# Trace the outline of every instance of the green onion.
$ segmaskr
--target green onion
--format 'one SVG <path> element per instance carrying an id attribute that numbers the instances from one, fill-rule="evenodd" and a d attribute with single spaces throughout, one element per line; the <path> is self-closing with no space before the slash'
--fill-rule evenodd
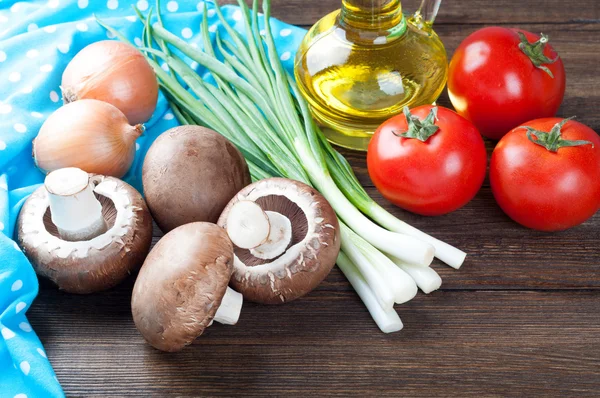
<path id="1" fill-rule="evenodd" d="M 179 122 L 183 124 L 201 124 L 218 131 L 238 147 L 247 160 L 254 180 L 277 176 L 294 179 L 314 186 L 327 198 L 339 217 L 342 248 L 337 263 L 357 292 L 382 331 L 389 332 L 401 329 L 402 323 L 393 309 L 394 303 L 403 303 L 413 298 L 418 285 L 427 292 L 435 289 L 437 273 L 428 267 L 435 253 L 450 265 L 458 267 L 464 259 L 464 253 L 409 226 L 384 210 L 369 197 L 358 181 L 347 161 L 326 140 L 312 118 L 307 104 L 300 94 L 295 82 L 285 71 L 278 57 L 269 22 L 265 24 L 265 38 L 258 33 L 258 0 L 254 0 L 251 11 L 243 0 L 238 0 L 245 28 L 245 37 L 234 30 L 225 19 L 218 5 L 215 11 L 230 39 L 225 41 L 217 31 L 215 49 L 210 41 L 205 6 L 201 28 L 204 50 L 195 48 L 163 27 L 158 2 L 156 6 L 158 21 L 153 24 L 136 9 L 138 15 L 145 26 L 145 46 L 140 49 L 150 62 Z M 216 85 L 206 82 L 179 56 L 171 49 L 176 49 L 211 72 Z M 265 21 L 270 21 L 270 0 L 262 2 Z M 156 61 L 159 57 L 167 63 L 170 73 L 165 72 Z M 155 41 L 159 48 L 152 46 Z"/>

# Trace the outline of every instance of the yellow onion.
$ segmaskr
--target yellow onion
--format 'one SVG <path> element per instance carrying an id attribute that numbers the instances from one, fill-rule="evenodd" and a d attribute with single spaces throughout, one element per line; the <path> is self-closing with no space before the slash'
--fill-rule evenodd
<path id="1" fill-rule="evenodd" d="M 79 52 L 70 62 L 63 73 L 61 87 L 65 104 L 82 99 L 95 99 L 110 103 L 122 111 L 132 125 L 145 122 L 151 117 L 156 107 L 158 92 L 158 83 L 152 68 L 142 54 L 136 49 L 128 44 L 116 41 L 101 41 L 90 44 Z"/>
<path id="2" fill-rule="evenodd" d="M 45 172 L 49 172 L 66 167 L 75 167 L 91 173 L 113 176 L 120 178 L 128 171 L 135 157 L 135 140 L 144 132 L 144 126 L 140 124 L 133 126 L 129 124 L 127 119 L 121 111 L 112 105 L 98 100 L 86 99 L 68 104 L 58 109 L 45 121 L 33 143 L 33 155 L 36 165 Z"/>

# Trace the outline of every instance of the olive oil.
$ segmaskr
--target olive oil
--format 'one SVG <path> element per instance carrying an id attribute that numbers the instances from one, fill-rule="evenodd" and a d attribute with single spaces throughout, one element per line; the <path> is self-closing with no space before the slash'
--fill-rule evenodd
<path id="1" fill-rule="evenodd" d="M 436 33 L 432 29 L 433 15 L 438 9 L 440 0 L 433 1 L 433 12 L 429 0 L 424 0 L 421 10 L 411 17 L 404 17 L 399 0 L 344 0 L 341 9 L 326 16 L 313 26 L 304 39 L 297 55 L 295 69 L 296 79 L 303 95 L 308 101 L 315 117 L 329 140 L 338 145 L 354 149 L 365 150 L 372 134 L 380 124 L 391 117 L 400 113 L 405 106 L 412 107 L 435 102 L 444 88 L 447 77 L 447 60 L 445 48 Z M 430 15 L 422 15 L 423 10 Z"/>

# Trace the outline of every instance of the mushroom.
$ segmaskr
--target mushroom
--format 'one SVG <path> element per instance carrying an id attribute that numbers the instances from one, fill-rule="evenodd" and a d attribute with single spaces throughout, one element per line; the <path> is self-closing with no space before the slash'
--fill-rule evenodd
<path id="1" fill-rule="evenodd" d="M 202 334 L 206 327 L 212 324 L 213 319 L 220 323 L 232 325 L 237 323 L 243 302 L 242 295 L 227 287 L 233 271 L 233 246 L 225 231 L 213 223 L 197 222 L 181 226 L 166 234 L 151 251 L 140 271 L 133 290 L 131 303 L 133 318 L 137 329 L 152 346 L 160 350 L 172 352 L 180 350 Z"/>
<path id="2" fill-rule="evenodd" d="M 38 274 L 51 280 L 66 292 L 84 294 L 108 289 L 118 284 L 141 265 L 150 248 L 152 237 L 152 220 L 143 198 L 133 187 L 116 178 L 89 174 L 77 168 L 63 168 L 48 174 L 43 185 L 28 198 L 22 208 L 17 222 L 18 240 L 20 245 Z"/>
<path id="3" fill-rule="evenodd" d="M 166 233 L 179 226 L 193 222 L 216 222 L 227 203 L 237 192 L 251 182 L 247 163 L 237 148 L 223 136 L 212 130 L 199 126 L 186 125 L 173 128 L 160 135 L 152 145 L 146 155 L 143 166 L 142 177 L 145 197 L 155 221 L 162 231 Z"/>
<path id="4" fill-rule="evenodd" d="M 271 304 L 284 303 L 301 297 L 313 290 L 329 273 L 336 261 L 340 248 L 339 225 L 335 212 L 325 198 L 313 188 L 303 183 L 281 178 L 271 178 L 256 182 L 242 189 L 229 203 L 221 215 L 218 224 L 225 228 L 234 245 L 234 268 L 231 286 L 242 294 L 248 300 L 260 303 Z"/>

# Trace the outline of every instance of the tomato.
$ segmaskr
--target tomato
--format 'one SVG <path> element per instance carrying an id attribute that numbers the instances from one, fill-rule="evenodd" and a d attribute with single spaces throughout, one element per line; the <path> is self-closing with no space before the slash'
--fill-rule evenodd
<path id="1" fill-rule="evenodd" d="M 459 114 L 472 121 L 484 136 L 498 140 L 507 132 L 525 122 L 534 119 L 554 116 L 562 102 L 565 90 L 566 80 L 563 62 L 547 41 L 547 36 L 540 37 L 527 31 L 497 27 L 490 27 L 476 31 L 465 39 L 457 49 L 451 61 L 449 69 L 448 92 L 453 105 Z M 530 52 L 529 57 L 524 51 Z"/>
<path id="2" fill-rule="evenodd" d="M 546 118 L 527 122 L 526 126 L 539 132 L 528 133 L 528 129 L 523 127 L 515 128 L 502 138 L 493 152 L 490 167 L 490 181 L 494 197 L 505 213 L 515 221 L 529 228 L 545 231 L 555 231 L 568 229 L 584 222 L 600 209 L 600 138 L 592 129 L 580 123 L 556 118 Z M 565 146 L 565 142 L 577 146 Z M 553 148 L 552 141 L 557 141 Z"/>
<path id="3" fill-rule="evenodd" d="M 454 211 L 468 203 L 480 189 L 486 173 L 487 155 L 482 137 L 472 123 L 447 108 L 424 105 L 416 108 L 409 112 L 406 107 L 404 115 L 395 116 L 380 126 L 371 139 L 367 155 L 368 170 L 372 181 L 385 198 L 400 207 L 418 214 L 432 216 L 445 214 Z M 417 138 L 410 138 L 405 136 L 420 136 Z"/>

